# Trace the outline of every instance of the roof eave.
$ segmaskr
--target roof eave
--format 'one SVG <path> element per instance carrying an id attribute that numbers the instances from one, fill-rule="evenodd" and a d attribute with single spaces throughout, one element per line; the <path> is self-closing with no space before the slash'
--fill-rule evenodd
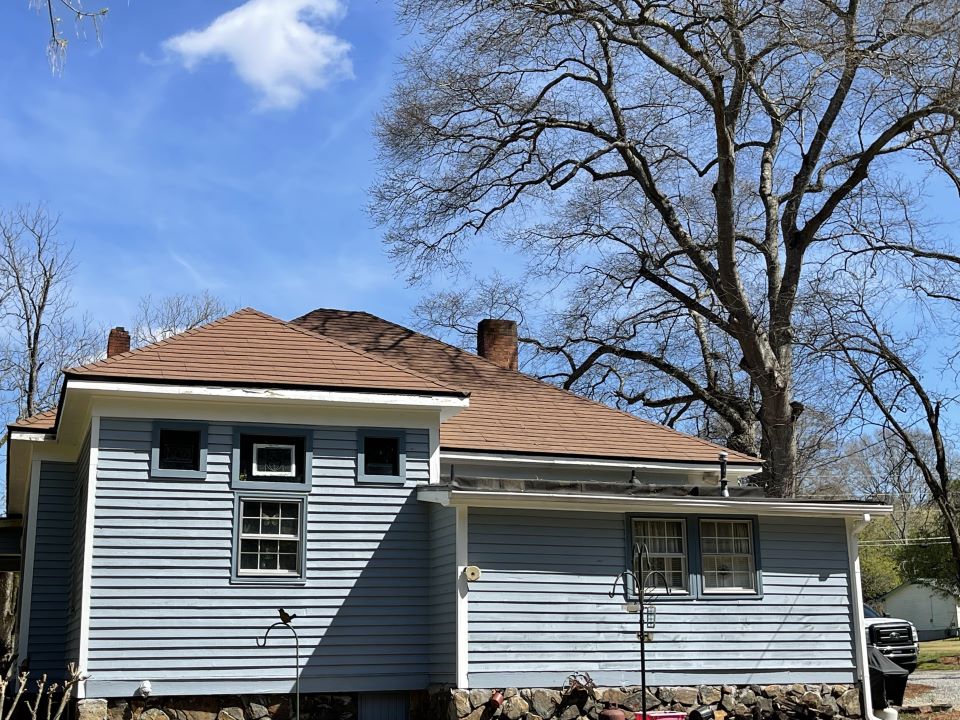
<path id="1" fill-rule="evenodd" d="M 713 513 L 719 514 L 840 518 L 859 518 L 868 519 L 872 516 L 892 514 L 892 505 L 854 502 L 789 502 L 775 499 L 751 500 L 723 498 L 685 497 L 629 497 L 614 495 L 493 491 L 472 491 L 438 487 L 424 486 L 418 490 L 418 499 L 444 506 L 588 511 L 603 512 Z"/>
<path id="2" fill-rule="evenodd" d="M 455 413 L 469 406 L 469 397 L 462 393 L 381 389 L 331 388 L 253 384 L 187 383 L 176 380 L 168 381 L 146 381 L 135 379 L 113 379 L 93 378 L 83 375 L 67 375 L 66 390 L 88 394 L 148 398 L 206 399 L 220 401 L 244 401 L 269 400 L 288 403 L 306 403 L 348 406 L 423 409 L 438 409 L 445 413 Z"/>

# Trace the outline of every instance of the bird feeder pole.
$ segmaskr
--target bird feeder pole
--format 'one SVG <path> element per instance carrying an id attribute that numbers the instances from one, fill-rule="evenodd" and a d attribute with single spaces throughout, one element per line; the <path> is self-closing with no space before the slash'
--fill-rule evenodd
<path id="1" fill-rule="evenodd" d="M 295 642 L 295 672 L 294 676 L 295 698 L 295 712 L 293 720 L 299 720 L 300 716 L 300 650 L 298 634 L 289 621 L 286 622 L 282 620 L 271 625 L 266 631 L 262 639 L 257 638 L 256 643 L 258 647 L 265 647 L 271 630 L 279 626 L 286 626 L 293 634 Z"/>

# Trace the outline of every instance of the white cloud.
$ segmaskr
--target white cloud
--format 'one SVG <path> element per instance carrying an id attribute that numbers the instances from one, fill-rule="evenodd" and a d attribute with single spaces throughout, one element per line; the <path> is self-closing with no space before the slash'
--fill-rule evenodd
<path id="1" fill-rule="evenodd" d="M 224 58 L 231 62 L 239 77 L 261 94 L 261 105 L 266 108 L 292 108 L 300 102 L 307 91 L 321 88 L 335 80 L 352 77 L 352 68 L 349 56 L 350 45 L 325 29 L 322 25 L 341 18 L 346 9 L 340 0 L 249 0 L 240 6 L 221 15 L 202 30 L 191 30 L 164 41 L 164 48 L 176 54 L 188 70 L 208 58 Z"/>

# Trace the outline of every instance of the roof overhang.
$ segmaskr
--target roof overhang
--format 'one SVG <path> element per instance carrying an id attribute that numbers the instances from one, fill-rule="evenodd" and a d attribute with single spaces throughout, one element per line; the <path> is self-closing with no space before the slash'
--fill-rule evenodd
<path id="1" fill-rule="evenodd" d="M 441 441 L 440 457 L 442 462 L 461 463 L 498 464 L 538 467 L 593 468 L 604 468 L 614 470 L 631 470 L 666 473 L 677 473 L 688 474 L 714 471 L 719 478 L 719 463 L 670 461 L 650 459 L 642 459 L 545 455 L 485 452 L 456 449 L 444 449 Z M 754 475 L 762 470 L 762 464 L 727 464 L 727 478 L 734 481 Z"/>
<path id="2" fill-rule="evenodd" d="M 666 497 L 631 496 L 575 493 L 519 492 L 480 490 L 461 490 L 447 487 L 423 486 L 418 489 L 418 500 L 454 507 L 505 508 L 628 513 L 633 512 L 672 513 L 702 513 L 719 514 L 839 518 L 858 517 L 868 521 L 871 516 L 892 514 L 892 505 L 858 502 L 828 502 L 781 500 L 772 498 Z"/>
<path id="3" fill-rule="evenodd" d="M 345 407 L 389 407 L 397 409 L 438 409 L 452 416 L 469 406 L 469 398 L 463 395 L 323 389 L 231 386 L 94 380 L 87 380 L 69 377 L 66 382 L 66 391 L 93 396 L 122 396 L 131 398 L 160 399 L 175 397 L 179 400 L 196 399 L 224 402 L 247 402 L 261 400 L 293 404 L 330 405 Z"/>

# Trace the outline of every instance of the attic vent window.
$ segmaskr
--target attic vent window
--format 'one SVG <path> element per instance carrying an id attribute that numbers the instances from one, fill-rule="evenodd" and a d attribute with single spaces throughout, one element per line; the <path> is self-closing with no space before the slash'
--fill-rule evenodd
<path id="1" fill-rule="evenodd" d="M 253 443 L 253 476 L 258 477 L 286 477 L 291 478 L 297 476 L 296 449 L 296 444 L 262 443 Z"/>
<path id="2" fill-rule="evenodd" d="M 200 430 L 187 430 L 183 429 L 161 428 L 159 434 L 159 447 L 158 468 L 168 470 L 187 470 L 198 471 L 200 467 Z"/>
<path id="3" fill-rule="evenodd" d="M 402 431 L 395 430 L 365 429 L 358 432 L 358 481 L 372 483 L 402 483 L 405 479 L 405 443 Z"/>
<path id="4" fill-rule="evenodd" d="M 153 424 L 150 464 L 151 477 L 164 478 L 201 479 L 206 478 L 207 444 L 207 425 L 200 423 L 158 421 Z"/>
<path id="5" fill-rule="evenodd" d="M 289 426 L 236 426 L 234 435 L 233 466 L 231 470 L 231 489 L 246 491 L 252 490 L 309 492 L 312 484 L 312 430 Z"/>

